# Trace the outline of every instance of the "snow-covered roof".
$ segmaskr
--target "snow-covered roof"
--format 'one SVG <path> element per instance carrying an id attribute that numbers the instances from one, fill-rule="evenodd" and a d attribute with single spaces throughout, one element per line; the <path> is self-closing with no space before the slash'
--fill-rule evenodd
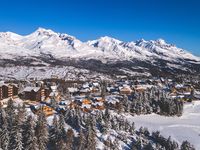
<path id="1" fill-rule="evenodd" d="M 99 83 L 95 82 L 92 84 L 96 87 L 99 86 Z"/>
<path id="2" fill-rule="evenodd" d="M 89 88 L 89 83 L 84 83 L 82 87 L 85 88 Z"/>
<path id="3" fill-rule="evenodd" d="M 102 102 L 94 102 L 96 103 L 92 103 L 92 105 L 97 106 L 98 105 L 99 106 L 103 106 L 105 104 Z"/>
<path id="4" fill-rule="evenodd" d="M 109 103 L 116 104 L 114 103 L 119 102 L 119 99 L 117 98 L 120 98 L 114 95 L 109 95 L 111 96 L 106 96 L 106 101 Z"/>
<path id="5" fill-rule="evenodd" d="M 5 83 L 4 81 L 0 81 L 0 87 L 3 86 L 7 86 L 12 85 L 17 87 L 19 85 L 12 83 Z"/>
<path id="6" fill-rule="evenodd" d="M 40 87 L 25 87 L 23 90 L 23 92 L 31 92 L 33 89 L 34 92 L 38 92 L 40 89 Z"/>
<path id="7" fill-rule="evenodd" d="M 0 87 L 7 84 L 4 83 L 4 81 L 0 81 Z"/>
<path id="8" fill-rule="evenodd" d="M 91 107 L 91 105 L 89 104 L 82 104 L 81 108 L 85 108 L 90 109 Z"/>
<path id="9" fill-rule="evenodd" d="M 178 84 L 174 86 L 177 88 L 181 88 L 185 86 L 182 84 Z"/>
<path id="10" fill-rule="evenodd" d="M 57 86 L 51 86 L 52 91 L 55 91 L 57 88 Z"/>
<path id="11" fill-rule="evenodd" d="M 76 92 L 79 90 L 76 88 L 71 87 L 69 89 L 68 87 L 68 91 L 71 93 Z"/>
<path id="12" fill-rule="evenodd" d="M 85 93 L 89 92 L 90 91 L 87 87 L 86 89 L 81 89 L 80 92 Z"/>

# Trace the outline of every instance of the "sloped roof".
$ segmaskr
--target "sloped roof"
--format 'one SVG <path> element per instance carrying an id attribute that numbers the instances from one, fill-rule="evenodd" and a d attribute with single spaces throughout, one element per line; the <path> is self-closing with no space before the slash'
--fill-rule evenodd
<path id="1" fill-rule="evenodd" d="M 33 89 L 34 92 L 38 92 L 40 89 L 40 87 L 25 87 L 23 90 L 23 92 L 31 92 Z"/>

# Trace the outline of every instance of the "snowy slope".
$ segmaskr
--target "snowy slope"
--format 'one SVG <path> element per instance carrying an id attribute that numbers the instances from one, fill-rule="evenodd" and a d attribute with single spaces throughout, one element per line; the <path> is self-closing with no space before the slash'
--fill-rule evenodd
<path id="1" fill-rule="evenodd" d="M 94 47 L 99 48 L 104 51 L 108 51 L 114 55 L 117 55 L 122 57 L 129 58 L 144 59 L 157 58 L 169 60 L 184 59 L 189 59 L 198 61 L 200 60 L 199 58 L 194 56 L 188 52 L 175 46 L 171 44 L 166 43 L 163 39 L 159 39 L 155 41 L 146 41 L 142 39 L 135 42 L 124 42 L 108 37 L 104 37 L 97 40 L 86 42 L 90 45 Z"/>
<path id="2" fill-rule="evenodd" d="M 13 56 L 13 58 L 19 56 L 28 56 L 24 54 L 29 54 L 29 56 L 40 56 L 44 54 L 47 55 L 51 55 L 57 58 L 69 57 L 70 56 L 75 57 L 80 55 L 79 51 L 83 52 L 81 56 L 84 56 L 85 54 L 89 55 L 91 52 L 89 51 L 95 52 L 95 50 L 90 50 L 94 48 L 91 48 L 74 37 L 66 34 L 62 34 L 56 33 L 51 30 L 47 30 L 42 28 L 39 28 L 39 29 L 32 33 L 32 34 L 25 36 L 16 35 L 16 34 L 8 32 L 0 34 L 0 52 L 1 56 L 4 56 L 4 58 L 8 58 L 7 55 Z M 12 55 L 14 54 L 15 56 Z"/>
<path id="3" fill-rule="evenodd" d="M 192 143 L 195 147 L 196 149 L 200 149 L 200 142 L 199 144 L 200 138 L 200 119 L 199 121 L 200 113 L 200 101 L 195 102 L 184 105 L 184 111 L 182 116 L 180 117 L 167 117 L 154 114 L 147 115 L 143 115 L 132 117 L 134 116 L 128 116 L 127 119 L 128 119 L 135 122 L 135 124 L 138 128 L 142 126 L 147 128 L 151 131 L 155 131 L 160 130 L 161 134 L 167 137 L 170 136 L 174 139 L 175 139 L 180 143 L 185 140 L 187 140 Z"/>

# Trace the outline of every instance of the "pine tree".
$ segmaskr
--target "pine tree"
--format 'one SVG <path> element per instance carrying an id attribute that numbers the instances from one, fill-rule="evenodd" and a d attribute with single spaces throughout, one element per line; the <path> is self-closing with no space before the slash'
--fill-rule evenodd
<path id="1" fill-rule="evenodd" d="M 17 107 L 18 117 L 19 118 L 18 121 L 19 124 L 18 125 L 20 129 L 20 131 L 22 134 L 22 141 L 24 144 L 27 139 L 25 138 L 26 134 L 25 128 L 26 122 L 25 124 L 26 118 L 26 113 L 25 104 L 23 104 L 22 108 L 20 105 Z"/>
<path id="2" fill-rule="evenodd" d="M 59 132 L 58 127 L 58 120 L 56 115 L 54 115 L 52 127 L 50 127 L 49 136 L 49 145 L 50 149 L 54 150 L 58 144 L 59 139 L 59 135 L 58 130 Z"/>
<path id="3" fill-rule="evenodd" d="M 13 121 L 12 128 L 10 134 L 10 140 L 9 149 L 16 150 L 21 150 L 23 149 L 22 134 L 20 125 L 19 120 L 19 115 L 16 115 Z"/>
<path id="4" fill-rule="evenodd" d="M 67 150 L 72 150 L 73 148 L 74 137 L 74 133 L 72 129 L 68 129 L 67 132 L 67 141 L 66 146 L 67 144 Z"/>
<path id="5" fill-rule="evenodd" d="M 85 149 L 85 144 L 86 140 L 82 129 L 80 129 L 79 136 L 78 143 L 77 147 L 78 146 L 77 150 L 81 150 Z"/>
<path id="6" fill-rule="evenodd" d="M 11 99 L 9 99 L 6 110 L 8 123 L 8 130 L 11 131 L 12 129 L 12 127 L 14 123 L 14 119 L 16 115 L 15 112 L 14 103 L 13 105 L 13 100 Z"/>
<path id="7" fill-rule="evenodd" d="M 146 150 L 154 150 L 154 149 L 151 143 L 150 142 L 146 145 L 145 145 L 143 149 Z"/>
<path id="8" fill-rule="evenodd" d="M 2 126 L 4 122 L 3 119 L 4 121 L 5 116 L 2 115 L 5 115 L 5 112 L 2 108 L 1 102 L 0 104 L 0 131 L 2 128 Z M 4 111 L 4 112 L 3 113 L 3 111 Z"/>
<path id="9" fill-rule="evenodd" d="M 24 140 L 24 150 L 39 150 L 36 136 L 35 135 L 35 123 L 32 117 L 33 116 L 29 116 L 26 122 L 25 130 L 24 130 L 26 134 L 25 135 L 25 139 L 27 140 Z"/>
<path id="10" fill-rule="evenodd" d="M 141 150 L 142 148 L 142 140 L 140 136 L 138 137 L 137 138 L 137 143 L 136 141 L 135 145 L 137 149 L 137 150 Z"/>
<path id="11" fill-rule="evenodd" d="M 87 135 L 86 138 L 87 136 L 86 140 L 87 138 L 86 143 L 86 149 L 89 150 L 96 150 L 96 134 L 94 130 L 93 131 L 93 127 L 89 126 L 88 129 Z"/>
<path id="12" fill-rule="evenodd" d="M 104 100 L 105 98 L 106 93 L 107 83 L 104 81 L 102 81 L 101 84 L 101 96 Z"/>
<path id="13" fill-rule="evenodd" d="M 39 114 L 36 126 L 36 134 L 38 145 L 39 150 L 46 150 L 48 141 L 48 134 L 47 123 L 45 115 L 42 111 L 39 111 Z"/>
<path id="14" fill-rule="evenodd" d="M 112 144 L 111 149 L 112 150 L 119 150 L 120 148 L 119 141 L 116 137 Z"/>
<path id="15" fill-rule="evenodd" d="M 56 114 L 53 119 L 53 125 L 50 130 L 50 139 L 49 143 L 51 147 L 52 150 L 56 149 L 63 150 L 68 150 L 67 144 L 67 140 L 65 128 L 65 123 L 64 116 L 60 114 L 59 117 L 59 118 L 58 120 Z"/>
<path id="16" fill-rule="evenodd" d="M 183 141 L 181 145 L 181 150 L 194 150 L 196 149 L 192 146 L 194 145 L 192 145 L 187 141 Z"/>
<path id="17" fill-rule="evenodd" d="M 135 123 L 133 121 L 130 128 L 129 127 L 129 132 L 133 135 L 135 131 Z"/>
<path id="18" fill-rule="evenodd" d="M 0 138 L 0 148 L 4 150 L 8 150 L 9 146 L 8 148 L 10 140 L 9 136 L 8 125 L 5 111 L 2 109 L 1 112 L 1 123 Z"/>
<path id="19" fill-rule="evenodd" d="M 61 138 L 58 142 L 57 148 L 55 149 L 62 150 L 71 150 L 71 148 L 67 146 L 66 142 L 62 139 Z"/>
<path id="20" fill-rule="evenodd" d="M 64 116 L 60 114 L 59 116 L 58 125 L 58 132 L 59 138 L 64 139 L 62 140 L 67 141 L 66 133 L 65 128 L 65 123 Z"/>

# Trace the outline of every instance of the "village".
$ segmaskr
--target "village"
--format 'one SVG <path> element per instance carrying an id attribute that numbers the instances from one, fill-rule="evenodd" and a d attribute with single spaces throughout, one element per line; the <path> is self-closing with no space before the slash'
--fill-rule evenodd
<path id="1" fill-rule="evenodd" d="M 26 108 L 30 109 L 33 113 L 37 113 L 37 110 L 42 108 L 46 116 L 51 116 L 55 114 L 61 112 L 66 110 L 64 109 L 79 109 L 85 112 L 94 112 L 103 110 L 108 106 L 111 108 L 116 106 L 125 98 L 131 101 L 138 93 L 141 94 L 149 90 L 150 89 L 155 88 L 166 93 L 169 98 L 178 99 L 183 102 L 191 102 L 200 99 L 200 89 L 199 89 L 188 81 L 184 81 L 184 83 L 180 83 L 176 82 L 172 79 L 156 78 L 139 79 L 131 80 L 124 77 L 119 77 L 114 80 L 103 81 L 99 78 L 93 79 L 86 81 L 67 81 L 60 79 L 54 78 L 42 80 L 16 81 L 0 81 L 0 102 L 1 106 L 6 107 L 9 100 L 11 99 L 17 105 L 15 106 L 25 104 Z"/>

